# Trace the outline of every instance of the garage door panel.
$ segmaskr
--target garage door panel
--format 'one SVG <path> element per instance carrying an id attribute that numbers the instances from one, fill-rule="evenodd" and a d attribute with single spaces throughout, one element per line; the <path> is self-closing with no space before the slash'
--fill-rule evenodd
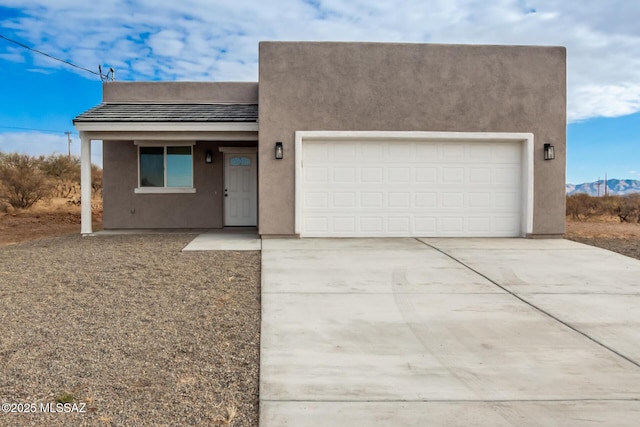
<path id="1" fill-rule="evenodd" d="M 438 200 L 437 193 L 433 192 L 425 193 L 427 192 L 415 192 L 415 202 L 414 206 L 417 208 L 436 208 L 438 204 Z"/>
<path id="2" fill-rule="evenodd" d="M 464 144 L 450 143 L 444 143 L 440 145 L 441 149 L 441 159 L 438 160 L 447 161 L 464 161 L 466 156 L 466 152 Z"/>
<path id="3" fill-rule="evenodd" d="M 328 204 L 329 196 L 327 192 L 316 192 L 310 191 L 305 193 L 303 197 L 304 199 L 304 208 L 327 208 Z"/>
<path id="4" fill-rule="evenodd" d="M 451 208 L 453 207 L 458 208 L 462 208 L 464 205 L 464 193 L 461 192 L 457 193 L 442 193 L 442 202 L 441 206 L 447 208 Z"/>
<path id="5" fill-rule="evenodd" d="M 365 183 L 376 183 L 381 184 L 383 181 L 384 171 L 384 167 L 361 167 L 360 170 L 360 182 Z"/>
<path id="6" fill-rule="evenodd" d="M 520 194 L 514 191 L 515 192 L 502 192 L 494 194 L 495 202 L 494 207 L 501 209 L 509 209 L 514 211 L 518 211 L 521 199 Z"/>
<path id="7" fill-rule="evenodd" d="M 387 232 L 392 233 L 407 234 L 410 232 L 410 228 L 411 218 L 408 216 L 398 216 L 392 217 L 387 218 Z"/>
<path id="8" fill-rule="evenodd" d="M 494 184 L 497 185 L 506 186 L 511 188 L 513 186 L 513 182 L 519 181 L 520 172 L 518 167 L 512 167 L 506 168 L 504 167 L 496 168 L 495 173 L 495 180 Z"/>
<path id="9" fill-rule="evenodd" d="M 301 236 L 308 236 L 516 236 L 520 234 L 521 208 L 521 169 L 522 145 L 515 142 L 462 142 L 458 143 L 425 141 L 305 141 L 303 143 L 302 177 Z"/>
<path id="10" fill-rule="evenodd" d="M 379 216 L 361 216 L 360 219 L 360 232 L 368 234 L 378 234 L 383 233 L 384 229 L 383 227 L 384 221 L 383 217 Z"/>
<path id="11" fill-rule="evenodd" d="M 381 144 L 358 143 L 360 153 L 362 157 L 370 160 L 375 159 L 384 159 L 384 152 L 385 146 Z"/>
<path id="12" fill-rule="evenodd" d="M 468 201 L 467 206 L 470 208 L 491 208 L 491 193 L 467 193 L 467 197 Z"/>
<path id="13" fill-rule="evenodd" d="M 460 217 L 451 216 L 450 217 L 440 218 L 441 225 L 441 229 L 446 233 L 455 234 L 461 235 L 464 231 L 464 218 Z"/>
<path id="14" fill-rule="evenodd" d="M 491 162 L 493 155 L 493 145 L 485 143 L 476 143 L 468 147 L 468 151 L 469 159 L 475 162 Z"/>
<path id="15" fill-rule="evenodd" d="M 436 183 L 438 178 L 437 167 L 415 167 L 415 181 L 418 183 Z"/>
<path id="16" fill-rule="evenodd" d="M 434 144 L 417 144 L 419 145 L 414 145 L 415 149 L 415 156 L 416 160 L 421 161 L 430 161 L 437 160 L 438 156 L 438 146 Z"/>
<path id="17" fill-rule="evenodd" d="M 329 152 L 331 156 L 335 160 L 341 159 L 343 161 L 347 161 L 355 159 L 356 156 L 357 146 L 358 145 L 346 142 L 344 143 L 332 144 L 333 150 Z"/>
<path id="18" fill-rule="evenodd" d="M 338 183 L 356 183 L 356 172 L 355 168 L 351 167 L 333 167 L 333 182 Z"/>
<path id="19" fill-rule="evenodd" d="M 384 196 L 383 192 L 361 192 L 360 195 L 360 207 L 367 208 L 375 208 L 379 209 L 383 208 L 384 204 Z"/>
<path id="20" fill-rule="evenodd" d="M 505 236 L 509 236 L 511 231 L 514 227 L 518 225 L 518 223 L 514 217 L 510 216 L 500 217 L 499 216 L 495 218 L 495 230 L 499 233 L 504 233 Z"/>
<path id="21" fill-rule="evenodd" d="M 414 232 L 420 235 L 432 235 L 437 233 L 437 224 L 438 222 L 436 217 L 424 216 L 416 216 L 414 219 Z"/>
<path id="22" fill-rule="evenodd" d="M 304 218 L 304 230 L 311 235 L 323 235 L 329 232 L 328 221 L 330 220 L 324 216 L 320 217 L 308 216 Z"/>
<path id="23" fill-rule="evenodd" d="M 308 162 L 307 166 L 312 166 L 314 162 L 322 162 L 323 160 L 327 160 L 329 156 L 328 152 L 329 152 L 330 144 L 310 144 L 305 147 L 305 151 L 307 155 L 307 162 Z"/>
<path id="24" fill-rule="evenodd" d="M 464 171 L 465 171 L 463 167 L 456 167 L 454 168 L 448 167 L 442 169 L 442 182 L 445 184 L 460 184 L 464 183 Z"/>
<path id="25" fill-rule="evenodd" d="M 356 232 L 356 219 L 351 216 L 336 216 L 332 218 L 332 231 L 339 233 L 347 233 L 347 234 Z"/>
<path id="26" fill-rule="evenodd" d="M 338 208 L 356 208 L 356 202 L 357 194 L 354 192 L 340 192 L 338 193 L 333 193 L 332 202 L 331 206 Z"/>
<path id="27" fill-rule="evenodd" d="M 406 183 L 408 184 L 411 180 L 411 168 L 407 167 L 390 167 L 386 170 L 388 170 L 388 183 Z"/>
<path id="28" fill-rule="evenodd" d="M 389 158 L 403 162 L 412 157 L 412 143 L 388 143 L 387 148 L 388 146 L 388 154 Z"/>
<path id="29" fill-rule="evenodd" d="M 520 164 L 521 160 L 521 147 L 515 144 L 496 144 L 494 147 L 494 155 L 492 161 L 499 163 L 509 163 Z"/>
<path id="30" fill-rule="evenodd" d="M 487 233 L 491 231 L 492 221 L 490 217 L 470 217 L 468 220 L 468 231 L 473 234 L 482 233 Z"/>
<path id="31" fill-rule="evenodd" d="M 387 206 L 390 208 L 411 208 L 411 193 L 407 192 L 392 192 L 388 194 L 388 201 Z"/>
<path id="32" fill-rule="evenodd" d="M 328 176 L 328 169 L 325 167 L 314 167 L 308 166 L 303 169 L 304 179 L 307 184 L 317 182 L 322 183 L 326 183 Z"/>
<path id="33" fill-rule="evenodd" d="M 475 167 L 470 167 L 468 172 L 469 174 L 469 184 L 474 185 L 490 185 L 492 181 L 492 176 L 491 169 L 486 167 L 481 168 Z"/>

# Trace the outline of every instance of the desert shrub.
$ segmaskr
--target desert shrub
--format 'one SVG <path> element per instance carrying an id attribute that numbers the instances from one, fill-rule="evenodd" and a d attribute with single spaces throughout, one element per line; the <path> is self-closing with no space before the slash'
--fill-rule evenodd
<path id="1" fill-rule="evenodd" d="M 596 198 L 583 193 L 567 196 L 566 203 L 566 214 L 576 220 L 582 221 L 600 213 L 601 209 L 600 204 Z"/>
<path id="2" fill-rule="evenodd" d="M 68 179 L 78 182 L 80 179 L 80 158 L 77 156 L 70 156 L 59 154 L 53 154 L 48 156 L 40 156 L 37 160 L 37 166 L 48 176 L 59 179 Z"/>
<path id="3" fill-rule="evenodd" d="M 605 196 L 601 197 L 595 197 L 594 200 L 599 206 L 598 210 L 600 215 L 616 216 L 617 213 L 620 207 L 623 203 L 624 197 L 622 196 Z"/>
<path id="4" fill-rule="evenodd" d="M 78 192 L 78 184 L 80 181 L 80 159 L 76 156 L 70 156 L 59 154 L 46 156 L 40 156 L 37 161 L 37 165 L 53 183 L 55 196 L 65 198 Z"/>
<path id="5" fill-rule="evenodd" d="M 621 198 L 621 201 L 619 205 L 616 209 L 615 213 L 619 218 L 621 222 L 640 222 L 640 193 L 634 193 Z"/>
<path id="6" fill-rule="evenodd" d="M 17 209 L 24 209 L 29 207 L 50 194 L 51 184 L 44 173 L 38 167 L 37 160 L 27 155 L 15 153 L 3 154 L 0 158 L 0 199 Z"/>
<path id="7" fill-rule="evenodd" d="M 575 220 L 583 221 L 595 216 L 603 215 L 617 217 L 623 222 L 640 222 L 640 193 L 636 193 L 625 196 L 615 196 L 595 197 L 584 194 L 577 194 L 566 197 L 566 215 Z"/>
<path id="8" fill-rule="evenodd" d="M 94 196 L 102 192 L 103 186 L 103 172 L 101 168 L 94 164 L 91 165 L 92 173 L 91 171 L 92 179 L 92 188 Z"/>

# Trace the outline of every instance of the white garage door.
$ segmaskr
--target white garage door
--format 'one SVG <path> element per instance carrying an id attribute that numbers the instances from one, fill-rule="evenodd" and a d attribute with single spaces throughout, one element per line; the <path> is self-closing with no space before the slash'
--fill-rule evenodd
<path id="1" fill-rule="evenodd" d="M 476 142 L 395 140 L 306 140 L 302 140 L 302 154 L 298 195 L 301 199 L 298 215 L 300 236 L 305 237 L 401 237 L 521 236 L 522 204 L 522 146 L 521 142 L 489 141 Z"/>

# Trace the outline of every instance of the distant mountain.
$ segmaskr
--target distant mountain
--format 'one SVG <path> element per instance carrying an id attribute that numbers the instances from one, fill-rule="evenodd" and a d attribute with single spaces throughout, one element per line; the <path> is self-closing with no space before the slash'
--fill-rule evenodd
<path id="1" fill-rule="evenodd" d="M 633 180 L 607 179 L 607 195 L 625 195 L 640 192 L 640 180 Z M 598 181 L 590 183 L 585 183 L 576 185 L 572 184 L 566 184 L 566 194 L 571 195 L 579 193 L 585 193 L 594 196 L 605 196 L 605 180 L 599 180 L 599 192 L 598 189 Z"/>

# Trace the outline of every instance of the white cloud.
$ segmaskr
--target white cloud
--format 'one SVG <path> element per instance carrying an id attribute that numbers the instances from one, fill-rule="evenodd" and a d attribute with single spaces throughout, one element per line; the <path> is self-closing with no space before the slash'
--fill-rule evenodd
<path id="1" fill-rule="evenodd" d="M 178 58 L 182 56 L 185 47 L 184 38 L 184 33 L 172 30 L 163 30 L 150 36 L 148 40 L 148 45 L 152 50 L 155 53 L 162 56 L 174 57 Z"/>
<path id="2" fill-rule="evenodd" d="M 567 46 L 568 55 L 568 118 L 572 121 L 601 116 L 613 117 L 640 111 L 640 28 L 637 19 L 640 14 L 640 2 L 588 0 L 578 2 L 562 0 L 437 0 L 408 2 L 399 0 L 265 0 L 260 2 L 245 0 L 147 0 L 87 2 L 83 0 L 0 0 L 6 6 L 20 8 L 25 16 L 1 22 L 5 28 L 14 29 L 17 37 L 80 65 L 93 69 L 100 64 L 116 67 L 116 77 L 121 80 L 257 80 L 257 49 L 259 40 L 322 40 L 555 45 Z M 37 59 L 37 65 L 49 68 L 65 66 L 45 59 Z M 14 51 L 0 51 L 6 61 Z"/>
<path id="3" fill-rule="evenodd" d="M 568 117 L 572 121 L 590 118 L 592 111 L 599 111 L 599 116 L 606 117 L 615 117 L 640 111 L 640 82 L 639 84 L 619 85 L 603 85 L 587 84 L 576 89 L 573 94 L 574 98 L 574 108 L 569 112 Z"/>
<path id="4" fill-rule="evenodd" d="M 35 156 L 55 154 L 68 154 L 68 140 L 66 135 L 40 132 L 8 132 L 6 133 L 0 133 L 0 152 L 8 153 L 13 152 Z M 91 146 L 92 162 L 93 163 L 102 167 L 102 145 L 101 141 L 94 141 Z M 80 156 L 80 141 L 77 135 L 74 139 L 72 136 L 71 154 Z"/>

